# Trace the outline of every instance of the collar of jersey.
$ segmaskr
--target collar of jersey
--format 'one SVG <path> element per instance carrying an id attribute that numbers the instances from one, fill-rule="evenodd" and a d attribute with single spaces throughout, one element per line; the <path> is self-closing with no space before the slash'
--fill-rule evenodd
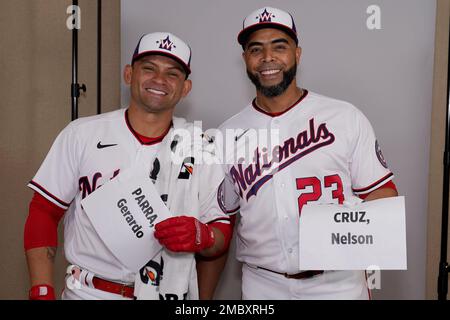
<path id="1" fill-rule="evenodd" d="M 308 90 L 304 89 L 303 91 L 304 91 L 300 98 L 289 107 L 285 110 L 281 112 L 271 113 L 264 110 L 258 106 L 257 107 L 256 101 L 256 97 L 252 102 L 252 104 L 255 110 L 264 114 L 271 117 L 277 117 L 282 115 L 290 110 L 299 104 L 308 94 Z"/>
<path id="2" fill-rule="evenodd" d="M 171 126 L 172 126 L 172 123 L 162 135 L 157 137 L 147 137 L 140 134 L 133 129 L 129 121 L 128 114 L 128 108 L 125 112 L 125 120 L 128 128 L 137 140 L 143 145 L 151 145 L 156 144 L 162 141 L 169 131 Z"/>

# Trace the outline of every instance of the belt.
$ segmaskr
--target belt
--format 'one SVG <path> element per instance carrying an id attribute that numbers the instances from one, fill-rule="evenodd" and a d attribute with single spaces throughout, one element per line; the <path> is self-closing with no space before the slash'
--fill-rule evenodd
<path id="1" fill-rule="evenodd" d="M 134 286 L 110 281 L 97 277 L 92 273 L 86 270 L 83 270 L 79 267 L 75 265 L 70 265 L 67 269 L 67 274 L 71 276 L 66 279 L 66 283 L 69 288 L 72 286 L 73 288 L 77 288 L 76 282 L 81 286 L 82 283 L 89 287 L 97 289 L 103 291 L 115 294 L 120 295 L 127 298 L 134 298 Z"/>
<path id="2" fill-rule="evenodd" d="M 100 290 L 111 293 L 120 295 L 127 298 L 134 298 L 134 286 L 127 285 L 110 281 L 102 279 L 97 277 L 93 277 L 92 281 L 94 288 Z"/>
<path id="3" fill-rule="evenodd" d="M 282 275 L 287 278 L 290 279 L 306 279 L 311 278 L 317 275 L 323 274 L 325 272 L 322 270 L 310 270 L 299 272 L 301 273 L 293 274 L 283 273 L 275 271 L 261 267 L 257 267 L 258 269 L 262 269 L 270 272 Z"/>

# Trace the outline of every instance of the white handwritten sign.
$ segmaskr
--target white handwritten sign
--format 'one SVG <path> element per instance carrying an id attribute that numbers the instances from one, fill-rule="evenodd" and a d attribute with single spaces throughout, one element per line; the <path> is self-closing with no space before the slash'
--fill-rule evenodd
<path id="1" fill-rule="evenodd" d="M 380 269 L 393 270 L 405 270 L 407 266 L 406 244 L 405 207 L 405 197 L 394 197 L 365 202 L 350 208 L 342 205 L 308 204 L 303 207 L 300 219 L 299 240 L 300 251 L 299 256 L 300 270 L 363 270 L 375 266 Z"/>
<path id="2" fill-rule="evenodd" d="M 92 224 L 102 240 L 111 252 L 126 266 L 133 271 L 137 271 L 156 255 L 161 249 L 159 242 L 153 237 L 155 224 L 172 216 L 160 197 L 147 173 L 139 166 L 135 166 L 120 173 L 116 178 L 99 188 L 83 200 L 81 203 Z"/>

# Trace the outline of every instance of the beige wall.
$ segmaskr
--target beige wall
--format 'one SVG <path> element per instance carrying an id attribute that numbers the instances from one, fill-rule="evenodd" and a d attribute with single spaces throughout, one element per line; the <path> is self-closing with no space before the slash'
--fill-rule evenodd
<path id="1" fill-rule="evenodd" d="M 0 126 L 0 164 L 1 193 L 0 220 L 1 232 L 0 251 L 1 255 L 0 272 L 0 299 L 26 299 L 29 285 L 23 246 L 23 228 L 32 192 L 26 188 L 26 184 L 33 176 L 46 154 L 58 132 L 71 120 L 70 84 L 71 80 L 71 33 L 66 26 L 67 15 L 66 10 L 73 1 L 51 0 L 1 0 L 0 5 L 0 91 L 2 98 L 0 104 L 1 111 Z M 102 90 L 103 112 L 116 109 L 120 102 L 120 0 L 115 0 L 103 1 L 103 35 Z M 79 82 L 87 85 L 87 93 L 80 98 L 79 109 L 79 116 L 96 114 L 96 95 L 97 1 L 80 0 L 81 14 L 81 29 L 79 33 Z M 65 263 L 59 247 L 56 265 L 56 287 L 58 294 L 63 286 Z"/>
<path id="2" fill-rule="evenodd" d="M 438 0 L 437 7 L 435 57 L 432 118 L 431 137 L 430 164 L 429 190 L 427 252 L 427 276 L 426 295 L 427 299 L 437 299 L 437 282 L 439 267 L 440 255 L 441 233 L 442 204 L 443 166 L 442 162 L 445 143 L 445 124 L 447 104 L 447 71 L 449 40 L 449 33 L 450 0 Z M 450 256 L 450 250 L 449 249 L 447 262 Z"/>
<path id="3" fill-rule="evenodd" d="M 445 144 L 445 115 L 447 108 L 447 84 L 448 40 L 450 9 L 450 0 L 438 0 L 436 22 L 436 35 L 435 58 L 433 92 L 433 105 L 431 135 L 430 168 L 428 216 L 427 257 L 427 290 L 426 295 L 427 299 L 437 299 L 437 280 L 439 268 L 441 237 L 442 199 L 442 187 L 443 181 L 442 177 L 443 169 L 442 161 Z M 450 259 L 450 250 L 447 255 Z"/>

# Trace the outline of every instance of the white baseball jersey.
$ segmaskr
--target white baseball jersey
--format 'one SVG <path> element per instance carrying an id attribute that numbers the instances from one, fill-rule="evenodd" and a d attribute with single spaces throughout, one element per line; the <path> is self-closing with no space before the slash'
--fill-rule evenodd
<path id="1" fill-rule="evenodd" d="M 130 283 L 134 282 L 135 274 L 129 270 L 113 256 L 99 237 L 86 214 L 80 204 L 81 200 L 102 185 L 119 174 L 133 163 L 138 153 L 142 153 L 149 157 L 149 178 L 155 179 L 156 171 L 150 171 L 161 141 L 156 141 L 149 144 L 143 144 L 129 123 L 126 110 L 121 109 L 96 116 L 82 118 L 72 122 L 58 135 L 45 159 L 37 173 L 28 186 L 55 204 L 64 209 L 68 209 L 64 219 L 64 246 L 66 259 L 72 264 L 77 265 L 90 271 L 103 278 L 118 282 Z M 201 186 L 199 194 L 200 208 L 199 219 L 205 223 L 225 217 L 219 205 L 217 193 L 218 187 L 223 180 L 224 175 L 222 171 L 206 166 L 197 166 L 193 174 L 201 175 Z M 169 139 L 172 134 L 168 133 L 163 139 Z M 180 173 L 185 170 L 180 164 Z"/>
<path id="2" fill-rule="evenodd" d="M 299 245 L 298 241 L 299 221 L 302 206 L 307 202 L 340 203 L 357 195 L 371 192 L 392 179 L 393 175 L 387 167 L 369 121 L 360 111 L 351 104 L 319 95 L 305 90 L 304 95 L 293 105 L 284 112 L 276 115 L 270 114 L 257 107 L 255 101 L 220 127 L 225 137 L 232 130 L 236 130 L 233 150 L 225 150 L 229 157 L 225 166 L 226 174 L 225 202 L 229 212 L 240 211 L 241 220 L 237 227 L 237 257 L 239 261 L 279 272 L 294 274 L 299 272 Z M 239 161 L 238 153 L 245 150 L 249 161 Z M 255 134 L 255 128 L 259 137 L 257 143 L 252 146 L 249 137 Z M 277 139 L 269 145 L 264 130 Z M 230 153 L 234 156 L 234 161 L 230 161 Z"/>

